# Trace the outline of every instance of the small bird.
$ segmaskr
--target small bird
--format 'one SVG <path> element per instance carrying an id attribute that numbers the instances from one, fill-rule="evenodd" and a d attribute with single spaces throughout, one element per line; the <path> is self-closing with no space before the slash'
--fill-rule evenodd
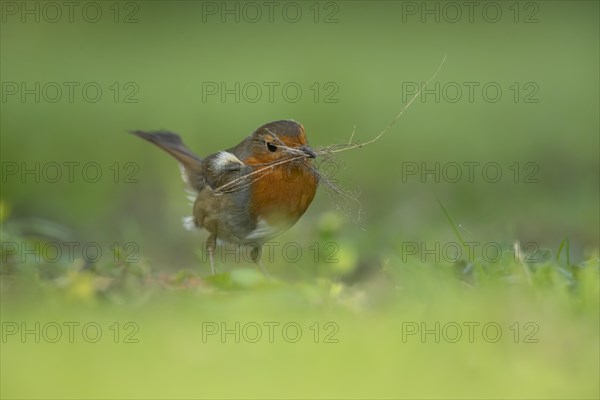
<path id="1" fill-rule="evenodd" d="M 259 260 L 263 244 L 293 226 L 305 212 L 314 198 L 319 181 L 317 173 L 311 161 L 318 155 L 308 144 L 303 125 L 291 120 L 279 120 L 262 125 L 235 147 L 210 155 L 202 159 L 189 150 L 177 134 L 165 131 L 150 132 L 132 131 L 132 133 L 156 145 L 171 155 L 179 162 L 182 178 L 194 195 L 193 216 L 188 219 L 193 226 L 206 229 L 210 234 L 206 243 L 212 274 L 215 275 L 214 254 L 218 241 L 250 246 L 250 257 L 268 277 L 268 273 Z"/>

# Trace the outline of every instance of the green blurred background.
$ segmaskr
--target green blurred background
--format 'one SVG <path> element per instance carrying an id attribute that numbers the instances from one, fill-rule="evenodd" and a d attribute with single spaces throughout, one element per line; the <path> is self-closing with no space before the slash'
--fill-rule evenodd
<path id="1" fill-rule="evenodd" d="M 503 14 L 496 24 L 486 21 L 478 7 L 471 23 L 463 7 L 460 22 L 440 21 L 406 13 L 412 7 L 426 7 L 420 2 L 296 2 L 303 14 L 297 23 L 286 22 L 279 2 L 271 23 L 262 5 L 263 18 L 257 23 L 205 14 L 206 7 L 243 8 L 243 2 L 143 1 L 99 4 L 103 14 L 97 23 L 85 22 L 78 7 L 70 23 L 66 11 L 58 24 L 13 13 L 7 3 L 43 9 L 45 2 L 4 2 L 0 40 L 2 95 L 0 122 L 2 168 L 10 163 L 97 162 L 103 169 L 98 183 L 87 183 L 76 170 L 75 181 L 38 182 L 3 173 L 1 196 L 3 230 L 11 234 L 35 231 L 37 224 L 54 227 L 71 240 L 139 244 L 139 256 L 157 273 L 209 269 L 198 261 L 198 248 L 207 235 L 183 230 L 180 219 L 190 213 L 176 163 L 165 154 L 125 132 L 132 129 L 166 129 L 179 133 L 190 148 L 203 156 L 234 145 L 259 126 L 272 120 L 292 118 L 303 124 L 313 147 L 346 142 L 356 125 L 356 140 L 367 141 L 381 131 L 406 103 L 406 83 L 421 83 L 431 76 L 446 53 L 448 59 L 433 84 L 480 82 L 472 103 L 464 89 L 459 102 L 419 98 L 377 143 L 339 155 L 334 178 L 343 186 L 359 188 L 362 211 L 358 225 L 356 206 L 347 215 L 333 211 L 339 203 L 323 187 L 304 218 L 280 240 L 299 240 L 304 246 L 322 238 L 323 225 L 339 217 L 341 225 L 334 236 L 349 264 L 392 265 L 400 243 L 457 240 L 435 198 L 443 203 L 466 239 L 498 243 L 529 242 L 554 250 L 568 236 L 572 264 L 597 258 L 599 235 L 599 3 L 588 1 L 496 2 Z M 28 385 L 26 359 L 55 360 L 63 354 L 57 347 L 5 346 L 2 370 L 3 395 L 11 397 L 149 397 L 271 397 L 286 396 L 348 397 L 473 396 L 597 397 L 597 320 L 590 316 L 598 293 L 592 277 L 591 307 L 556 317 L 549 311 L 557 300 L 510 307 L 510 293 L 489 295 L 473 313 L 470 301 L 434 297 L 431 313 L 420 314 L 401 300 L 399 308 L 377 310 L 372 322 L 356 323 L 354 314 L 295 301 L 296 287 L 261 295 L 245 294 L 228 307 L 219 302 L 195 311 L 196 297 L 158 302 L 156 315 L 148 305 L 136 316 L 145 323 L 146 340 L 131 354 L 118 356 L 120 350 L 71 346 L 61 366 L 79 379 L 73 385 L 42 368 L 32 369 L 46 377 L 38 392 Z M 516 357 L 519 349 L 476 347 L 480 355 L 462 359 L 471 348 L 406 348 L 389 356 L 398 344 L 385 326 L 387 316 L 406 309 L 413 319 L 449 315 L 508 320 L 512 314 L 544 320 L 544 347 Z M 332 351 L 314 347 L 302 351 L 246 346 L 241 353 L 217 346 L 205 354 L 184 328 L 197 329 L 193 315 L 218 316 L 221 312 L 234 318 L 268 318 L 327 319 L 331 313 L 342 322 L 346 340 Z M 499 183 L 488 183 L 476 172 L 475 182 L 423 182 L 415 175 L 402 180 L 402 163 L 497 162 L 504 173 Z M 13 83 L 29 85 L 51 82 L 96 82 L 104 91 L 98 103 L 86 102 L 77 88 L 73 103 L 64 95 L 55 103 L 6 93 Z M 203 86 L 209 83 L 279 82 L 273 103 L 265 95 L 255 102 L 210 96 L 203 102 Z M 17 308 L 28 296 L 13 297 L 3 312 L 18 319 L 89 314 L 80 304 L 58 305 L 49 314 Z M 565 345 L 552 332 L 582 317 L 574 324 L 570 355 L 542 352 Z M 513 163 L 538 165 L 538 183 L 513 182 Z M 321 386 L 286 383 L 278 358 L 296 360 L 297 367 L 287 366 L 296 379 L 322 380 Z M 288 266 L 279 259 L 270 268 L 298 279 L 309 276 L 301 265 Z M 280 88 L 287 82 L 295 82 L 304 90 L 298 102 L 284 101 Z M 480 87 L 492 81 L 504 90 L 498 102 L 484 101 Z M 159 319 L 175 313 L 168 305 L 184 310 L 186 322 Z M 118 382 L 114 392 L 102 387 L 105 371 Z M 97 356 L 94 371 L 79 371 L 79 365 Z M 128 163 L 135 163 L 134 183 L 124 181 Z M 415 304 L 422 280 L 409 280 Z M 403 374 L 410 377 L 406 390 L 392 384 Z M 194 390 L 195 381 L 212 380 L 206 392 Z M 538 88 L 533 104 L 524 101 L 531 86 Z M 507 370 L 514 392 L 497 376 Z M 112 314 L 111 306 L 96 306 L 97 315 Z M 323 101 L 332 86 L 338 89 L 332 102 Z M 310 88 L 316 81 L 321 91 L 316 102 Z M 273 303 L 292 305 L 293 313 L 287 314 Z M 124 102 L 132 88 L 137 88 L 135 102 Z M 167 365 L 184 365 L 193 369 L 168 371 Z M 520 91 L 516 102 L 510 88 L 516 81 Z M 369 365 L 377 365 L 378 377 L 369 377 Z M 204 353 L 212 362 L 195 365 Z M 324 355 L 339 362 L 319 364 Z M 119 87 L 118 102 L 113 99 L 115 81 Z M 160 379 L 179 382 L 161 387 Z M 121 174 L 114 183 L 115 162 Z M 425 285 L 425 294 L 439 291 Z M 224 365 L 212 370 L 216 358 Z M 381 335 L 381 346 L 370 347 Z"/>

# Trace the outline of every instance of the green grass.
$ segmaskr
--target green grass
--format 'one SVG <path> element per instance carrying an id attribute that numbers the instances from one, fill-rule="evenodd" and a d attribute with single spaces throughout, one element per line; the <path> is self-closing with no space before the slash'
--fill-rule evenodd
<path id="1" fill-rule="evenodd" d="M 18 254 L 3 254 L 2 287 L 2 321 L 5 340 L 2 344 L 2 398 L 350 398 L 598 398 L 599 272 L 598 256 L 570 265 L 567 245 L 563 242 L 554 257 L 528 263 L 508 242 L 500 258 L 491 262 L 480 257 L 437 263 L 390 248 L 371 261 L 342 255 L 353 245 L 341 238 L 343 229 L 322 229 L 320 233 L 339 244 L 338 263 L 330 264 L 303 259 L 297 266 L 279 260 L 269 265 L 276 278 L 268 281 L 251 265 L 220 265 L 221 273 L 207 278 L 208 264 L 167 274 L 143 260 L 134 263 L 110 262 L 88 265 L 86 261 L 18 264 Z M 81 327 L 90 322 L 102 327 L 102 337 L 94 344 L 82 337 Z M 40 344 L 33 335 L 20 336 L 23 322 L 26 328 L 40 331 Z M 63 337 L 56 343 L 49 343 L 54 337 L 53 322 L 62 326 Z M 72 344 L 68 340 L 67 322 L 78 322 Z M 312 277 L 284 273 L 297 268 L 313 271 Z M 331 227 L 331 215 L 323 215 L 322 227 Z M 221 329 L 237 330 L 240 338 L 231 333 L 221 338 Z M 275 324 L 271 343 L 268 323 Z M 18 325 L 18 333 L 7 335 L 7 331 Z M 303 330 L 295 343 L 297 325 Z M 95 337 L 95 328 L 90 328 L 88 339 Z M 344 257 L 349 266 L 339 267 Z M 283 336 L 283 325 L 291 325 Z M 258 325 L 263 336 L 256 338 Z"/>

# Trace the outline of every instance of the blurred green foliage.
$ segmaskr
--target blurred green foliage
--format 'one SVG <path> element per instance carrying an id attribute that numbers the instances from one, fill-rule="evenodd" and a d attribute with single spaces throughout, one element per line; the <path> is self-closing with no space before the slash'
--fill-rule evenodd
<path id="1" fill-rule="evenodd" d="M 2 201 L 11 218 L 40 217 L 67 225 L 87 240 L 137 240 L 143 252 L 162 262 L 175 259 L 188 263 L 193 262 L 192 243 L 199 241 L 180 228 L 180 218 L 190 213 L 175 163 L 164 154 L 124 132 L 131 129 L 168 129 L 180 133 L 190 147 L 203 156 L 234 145 L 264 122 L 288 117 L 304 123 L 313 146 L 347 142 L 356 124 L 358 140 L 368 140 L 381 130 L 404 104 L 403 83 L 423 82 L 433 73 L 445 53 L 449 58 L 436 80 L 443 86 L 449 82 L 497 82 L 505 91 L 497 103 L 484 102 L 479 91 L 471 104 L 465 91 L 460 102 L 435 101 L 432 95 L 415 102 L 393 129 L 374 145 L 341 154 L 335 176 L 340 184 L 359 188 L 367 234 L 356 232 L 361 241 L 377 248 L 391 236 L 412 240 L 430 236 L 438 239 L 446 224 L 433 199 L 436 194 L 452 210 L 458 222 L 479 237 L 495 240 L 505 237 L 555 246 L 566 236 L 573 238 L 573 253 L 580 256 L 599 242 L 598 189 L 598 24 L 596 3 L 541 2 L 537 23 L 514 23 L 509 9 L 498 23 L 487 23 L 480 18 L 471 23 L 420 23 L 417 16 L 402 23 L 402 3 L 383 2 L 369 6 L 362 2 L 340 2 L 336 24 L 313 23 L 307 4 L 301 22 L 221 23 L 218 16 L 202 21 L 202 2 L 182 2 L 174 6 L 158 1 L 139 2 L 138 23 L 113 23 L 109 9 L 98 23 L 22 23 L 14 16 L 1 26 L 2 82 L 96 82 L 105 90 L 99 102 L 91 104 L 78 95 L 72 104 L 64 96 L 58 103 L 20 101 L 17 94 L 1 104 L 2 162 L 32 163 L 95 162 L 101 166 L 102 178 L 96 183 L 87 183 L 76 168 L 75 180 L 36 183 L 29 176 L 25 184 L 11 175 L 2 185 Z M 474 183 L 422 182 L 415 176 L 402 181 L 400 162 L 442 162 L 499 162 L 504 176 L 498 183 L 487 183 L 478 174 Z M 202 102 L 202 82 L 242 82 L 299 82 L 305 93 L 298 103 L 285 102 L 279 95 L 272 104 L 265 97 L 254 103 L 213 96 Z M 314 102 L 309 86 L 315 82 L 338 84 L 337 103 Z M 511 164 L 537 163 L 539 183 L 513 183 Z M 510 84 L 531 82 L 538 85 L 537 103 L 514 102 Z M 139 89 L 135 103 L 114 102 L 110 84 L 134 82 Z M 312 225 L 321 211 L 334 208 L 323 190 L 301 223 Z M 129 173 L 138 183 L 124 183 Z M 131 162 L 140 168 L 134 172 L 127 164 Z"/>
<path id="2" fill-rule="evenodd" d="M 3 397 L 121 398 L 125 397 L 178 398 L 318 397 L 397 398 L 455 397 L 468 398 L 594 398 L 598 393 L 599 266 L 597 261 L 569 267 L 553 261 L 527 265 L 507 254 L 499 263 L 490 266 L 480 260 L 469 266 L 401 262 L 401 255 L 390 255 L 379 274 L 353 284 L 343 280 L 320 279 L 295 283 L 266 279 L 254 269 L 237 269 L 204 280 L 197 271 L 183 270 L 171 275 L 151 273 L 145 265 L 108 264 L 87 269 L 82 263 L 69 263 L 63 276 L 44 277 L 44 269 L 56 266 L 40 264 L 28 271 L 21 269 L 8 277 L 2 270 L 2 323 L 17 330 L 4 329 L 1 364 Z M 285 324 L 299 325 L 301 333 L 283 334 Z M 60 340 L 53 342 L 55 325 L 62 327 Z M 77 323 L 70 343 L 67 323 Z M 84 330 L 87 323 L 100 327 L 101 332 Z M 260 335 L 244 327 L 263 327 Z M 265 324 L 276 324 L 271 337 Z M 29 376 L 36 376 L 36 385 L 28 385 Z"/>

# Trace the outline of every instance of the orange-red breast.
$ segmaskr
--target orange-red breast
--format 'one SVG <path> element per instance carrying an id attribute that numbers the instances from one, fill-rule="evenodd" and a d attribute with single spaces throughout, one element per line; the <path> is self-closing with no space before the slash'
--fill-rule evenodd
<path id="1" fill-rule="evenodd" d="M 193 214 L 189 221 L 197 227 L 206 229 L 210 234 L 206 244 L 213 275 L 215 271 L 213 254 L 218 240 L 225 242 L 251 246 L 251 258 L 259 264 L 262 244 L 293 226 L 307 209 L 315 195 L 319 179 L 310 160 L 317 154 L 308 146 L 304 126 L 292 120 L 281 120 L 268 123 L 260 127 L 235 147 L 213 154 L 202 159 L 188 149 L 177 134 L 163 131 L 155 132 L 136 131 L 132 133 L 156 145 L 176 158 L 180 164 L 183 179 L 195 194 Z"/>

